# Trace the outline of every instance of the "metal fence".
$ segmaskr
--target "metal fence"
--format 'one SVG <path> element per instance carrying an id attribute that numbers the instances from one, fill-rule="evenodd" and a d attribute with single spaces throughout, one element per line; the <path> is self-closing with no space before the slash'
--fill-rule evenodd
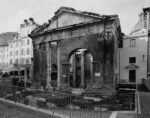
<path id="1" fill-rule="evenodd" d="M 134 111 L 135 107 L 135 93 L 133 92 L 126 94 L 128 93 L 124 93 L 121 91 L 119 92 L 115 95 L 108 98 L 102 97 L 90 97 L 87 95 L 76 95 L 74 94 L 57 91 L 49 92 L 42 92 L 38 90 L 32 89 L 27 89 L 18 86 L 4 85 L 0 84 L 0 97 L 9 100 L 27 105 L 29 105 L 35 107 L 39 109 L 43 109 L 48 110 L 71 117 L 80 118 L 109 118 L 110 115 L 112 111 L 120 111 L 118 110 L 130 111 L 128 110 Z"/>

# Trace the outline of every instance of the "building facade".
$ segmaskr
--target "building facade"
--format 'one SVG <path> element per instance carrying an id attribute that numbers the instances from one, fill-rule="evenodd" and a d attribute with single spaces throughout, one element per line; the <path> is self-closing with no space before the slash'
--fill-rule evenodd
<path id="1" fill-rule="evenodd" d="M 144 8 L 143 11 L 139 16 L 139 20 L 138 23 L 134 26 L 130 34 L 131 35 L 125 35 L 123 38 L 123 46 L 124 47 L 120 48 L 118 55 L 119 55 L 119 74 L 120 82 L 123 82 L 136 83 L 140 84 L 142 79 L 147 77 L 148 60 L 148 46 L 149 48 L 148 42 L 149 38 L 148 34 L 148 30 L 147 30 L 149 22 L 149 12 L 145 12 Z"/>
<path id="2" fill-rule="evenodd" d="M 118 74 L 117 57 L 117 53 L 118 45 L 121 40 L 121 32 L 119 20 L 117 15 L 107 16 L 97 14 L 89 12 L 84 12 L 78 11 L 72 8 L 62 7 L 56 11 L 54 16 L 48 23 L 38 27 L 32 32 L 30 36 L 33 40 L 34 52 L 34 66 L 33 70 L 34 79 L 34 83 L 42 84 L 44 79 L 48 88 L 51 87 L 63 88 L 65 86 L 76 88 L 86 88 L 92 83 L 99 83 L 98 88 L 104 85 L 108 85 L 111 90 L 112 90 L 114 82 L 117 80 Z"/>
<path id="3" fill-rule="evenodd" d="M 36 28 L 38 26 L 31 17 L 30 19 L 29 17 L 29 20 L 24 20 L 24 23 L 20 25 L 20 29 L 19 34 L 17 37 L 14 37 L 14 40 L 9 41 L 8 44 L 9 50 L 8 48 L 9 52 L 9 60 L 10 64 L 20 64 L 22 65 L 31 64 L 31 60 L 33 57 L 33 48 L 32 41 L 30 37 L 28 37 L 28 34 L 30 34 L 32 30 Z"/>
<path id="4" fill-rule="evenodd" d="M 0 60 L 1 66 L 3 64 L 7 66 L 9 63 L 8 50 L 8 44 L 1 44 L 0 47 Z"/>
<path id="5" fill-rule="evenodd" d="M 9 49 L 8 42 L 12 40 L 13 40 L 14 37 L 18 35 L 18 33 L 16 32 L 9 32 L 1 34 L 0 35 L 0 66 L 1 70 L 8 67 L 9 65 Z"/>

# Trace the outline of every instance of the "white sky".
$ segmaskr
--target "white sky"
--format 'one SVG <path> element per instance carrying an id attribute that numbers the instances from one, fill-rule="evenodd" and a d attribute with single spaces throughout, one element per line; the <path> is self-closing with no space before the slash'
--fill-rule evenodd
<path id="1" fill-rule="evenodd" d="M 28 19 L 29 17 L 33 17 L 36 22 L 40 24 L 43 24 L 44 22 L 48 22 L 48 18 L 49 20 L 53 15 L 56 10 L 61 6 L 65 6 L 72 7 L 78 10 L 96 12 L 96 13 L 109 15 L 114 14 L 118 14 L 120 21 L 122 30 L 125 34 L 129 34 L 132 29 L 133 26 L 137 23 L 138 19 L 138 15 L 142 10 L 142 8 L 146 7 L 150 7 L 150 0 L 0 0 L 0 33 L 4 32 L 13 31 L 18 31 L 19 29 L 20 24 L 22 23 L 24 19 Z"/>

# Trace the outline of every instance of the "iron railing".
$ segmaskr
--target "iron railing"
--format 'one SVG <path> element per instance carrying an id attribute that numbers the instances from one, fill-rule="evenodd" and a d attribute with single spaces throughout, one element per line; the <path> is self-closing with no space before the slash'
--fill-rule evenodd
<path id="1" fill-rule="evenodd" d="M 85 118 L 83 117 L 90 118 L 109 118 L 110 115 L 112 111 L 118 111 L 122 110 L 127 111 L 131 110 L 134 111 L 135 107 L 135 94 L 134 92 L 128 93 L 124 93 L 120 90 L 116 95 L 109 97 L 105 98 L 105 96 L 99 97 L 99 96 L 94 97 L 83 95 L 77 95 L 65 92 L 55 91 L 57 90 L 50 92 L 43 92 L 39 90 L 33 89 L 26 89 L 23 87 L 1 84 L 0 87 L 0 98 L 1 98 L 24 104 L 25 105 L 29 105 L 34 107 L 52 111 L 60 114 L 65 115 L 72 117 L 79 118 Z"/>

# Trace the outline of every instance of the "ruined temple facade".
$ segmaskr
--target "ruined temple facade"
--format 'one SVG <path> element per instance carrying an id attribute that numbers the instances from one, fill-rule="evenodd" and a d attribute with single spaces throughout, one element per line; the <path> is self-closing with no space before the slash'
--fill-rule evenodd
<path id="1" fill-rule="evenodd" d="M 121 34 L 120 23 L 117 15 L 100 15 L 95 13 L 78 11 L 72 8 L 65 7 L 61 7 L 56 11 L 54 15 L 48 23 L 45 23 L 37 28 L 32 32 L 30 36 L 33 41 L 34 54 L 33 67 L 34 65 L 33 72 L 33 77 L 34 75 L 33 83 L 45 84 L 47 88 L 53 87 L 57 87 L 59 89 L 64 87 L 81 88 L 86 88 L 93 84 L 90 83 L 101 83 L 97 86 L 105 85 L 109 85 L 111 88 L 117 80 L 118 76 L 117 69 L 118 71 L 117 60 L 117 51 L 119 44 L 121 41 Z"/>

